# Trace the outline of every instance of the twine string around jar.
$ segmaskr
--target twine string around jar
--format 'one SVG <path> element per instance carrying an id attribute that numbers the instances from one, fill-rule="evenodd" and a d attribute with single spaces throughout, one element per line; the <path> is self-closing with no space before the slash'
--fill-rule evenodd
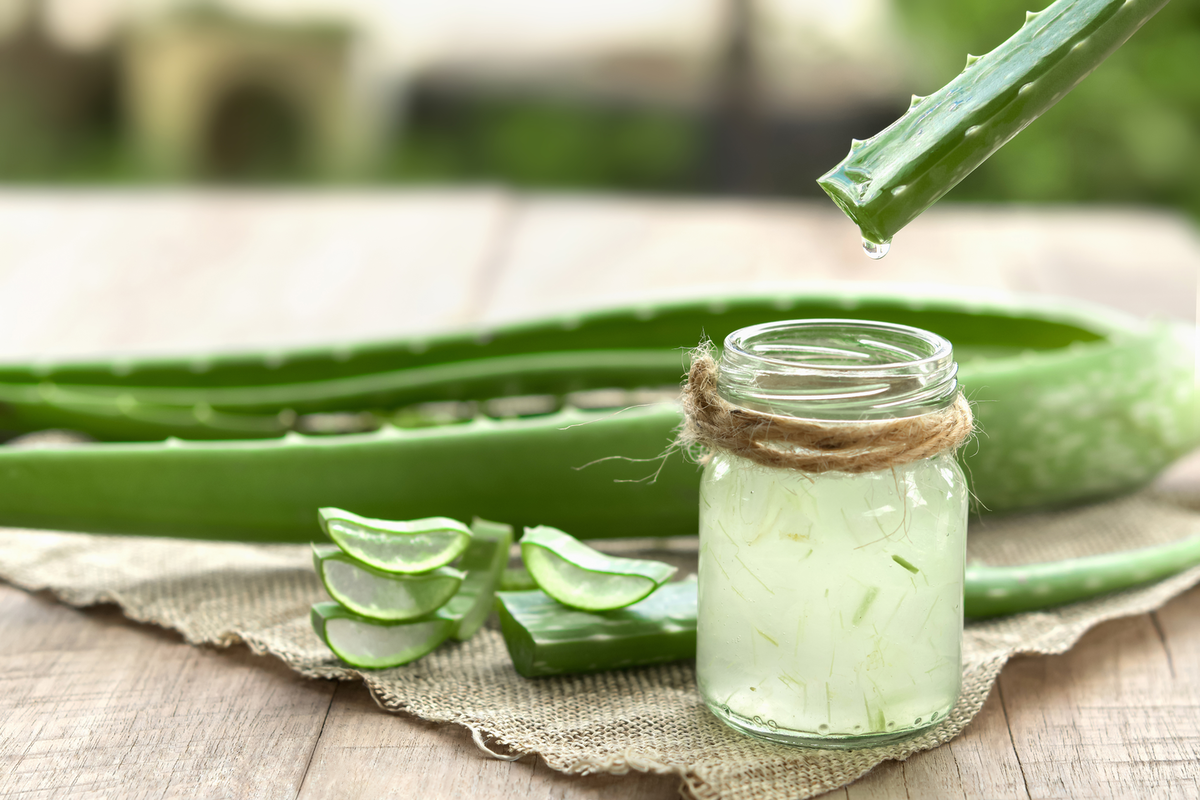
<path id="1" fill-rule="evenodd" d="M 736 455 L 764 466 L 819 474 L 832 471 L 859 474 L 915 462 L 960 447 L 973 432 L 973 415 L 966 399 L 960 391 L 952 404 L 944 409 L 907 418 L 848 422 L 826 422 L 769 414 L 733 406 L 718 394 L 718 366 L 709 346 L 703 346 L 694 352 L 682 399 L 686 420 L 678 442 L 683 446 L 698 445 Z"/>

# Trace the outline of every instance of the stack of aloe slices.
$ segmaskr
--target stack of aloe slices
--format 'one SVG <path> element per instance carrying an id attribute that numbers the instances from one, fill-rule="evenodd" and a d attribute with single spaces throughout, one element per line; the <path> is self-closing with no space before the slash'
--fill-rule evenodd
<path id="1" fill-rule="evenodd" d="M 503 591 L 496 595 L 502 633 L 516 672 L 526 677 L 600 671 L 672 661 L 694 657 L 696 644 L 696 585 L 694 579 L 668 583 L 677 569 L 663 562 L 615 557 L 596 551 L 566 533 L 550 527 L 527 528 L 520 542 L 522 558 L 532 580 L 540 588 L 526 591 Z"/>
<path id="2" fill-rule="evenodd" d="M 324 508 L 319 511 L 321 525 L 335 545 L 314 545 L 314 566 L 333 602 L 316 603 L 312 609 L 313 630 L 343 662 L 358 668 L 381 669 L 404 665 L 429 653 L 449 638 L 464 642 L 477 632 L 490 612 L 513 539 L 512 526 L 476 519 L 470 526 L 444 517 L 398 522 L 365 518 L 339 509 Z M 458 558 L 457 568 L 449 565 Z"/>

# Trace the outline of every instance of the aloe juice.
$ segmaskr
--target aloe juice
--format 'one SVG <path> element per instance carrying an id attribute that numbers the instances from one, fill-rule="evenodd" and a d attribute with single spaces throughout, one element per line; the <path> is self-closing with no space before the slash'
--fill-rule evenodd
<path id="1" fill-rule="evenodd" d="M 951 453 L 879 471 L 853 475 L 835 472 L 811 474 L 759 466 L 741 457 L 716 452 L 706 466 L 701 489 L 697 676 L 702 697 L 717 716 L 739 730 L 775 740 L 835 747 L 874 743 L 909 735 L 942 719 L 956 703 L 961 683 L 961 640 L 967 497 L 963 474 Z"/>

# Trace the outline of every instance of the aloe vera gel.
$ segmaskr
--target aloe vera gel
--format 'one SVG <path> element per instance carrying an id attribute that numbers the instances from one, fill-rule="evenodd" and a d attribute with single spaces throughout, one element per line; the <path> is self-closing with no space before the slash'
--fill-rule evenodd
<path id="1" fill-rule="evenodd" d="M 964 477 L 951 451 L 866 472 L 808 472 L 764 466 L 720 449 L 706 463 L 701 489 L 697 672 L 699 688 L 710 710 L 735 729 L 771 740 L 822 747 L 867 746 L 910 735 L 938 723 L 954 706 L 960 690 L 967 491 Z M 840 320 L 808 320 L 755 326 L 729 335 L 721 358 L 718 392 L 734 408 L 840 425 L 917 417 L 947 408 L 957 398 L 956 366 L 949 341 L 907 326 Z"/>

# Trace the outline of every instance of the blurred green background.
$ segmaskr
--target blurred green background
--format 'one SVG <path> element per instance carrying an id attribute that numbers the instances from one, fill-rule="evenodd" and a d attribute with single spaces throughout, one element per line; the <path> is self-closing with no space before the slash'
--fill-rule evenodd
<path id="1" fill-rule="evenodd" d="M 811 28 L 812 8 L 784 23 L 779 1 L 715 0 L 702 6 L 713 18 L 712 35 L 682 56 L 638 44 L 636 70 L 611 59 L 587 73 L 562 56 L 526 59 L 508 75 L 503 53 L 473 67 L 395 70 L 390 78 L 347 90 L 364 24 L 360 19 L 261 19 L 233 5 L 182 4 L 148 22 L 115 15 L 107 33 L 83 47 L 55 41 L 49 1 L 27 0 L 0 38 L 0 181 L 10 184 L 133 184 L 189 181 L 288 185 L 335 182 L 360 184 L 499 183 L 520 188 L 821 197 L 814 180 L 843 156 L 852 137 L 869 137 L 905 110 L 909 93 L 927 94 L 957 74 L 967 53 L 986 53 L 1021 23 L 1027 4 L 1009 0 L 976 3 L 928 0 L 866 3 L 859 27 L 841 31 L 857 47 L 831 45 Z M 1175 1 L 1074 91 L 968 178 L 949 197 L 956 201 L 1100 202 L 1167 206 L 1200 215 L 1200 3 Z M 179 78 L 190 69 L 196 75 L 237 74 L 237 82 Z M 833 26 L 853 4 L 834 4 L 824 11 Z M 195 92 L 197 112 L 177 99 Z M 789 61 L 777 54 L 790 48 L 802 55 Z"/>

